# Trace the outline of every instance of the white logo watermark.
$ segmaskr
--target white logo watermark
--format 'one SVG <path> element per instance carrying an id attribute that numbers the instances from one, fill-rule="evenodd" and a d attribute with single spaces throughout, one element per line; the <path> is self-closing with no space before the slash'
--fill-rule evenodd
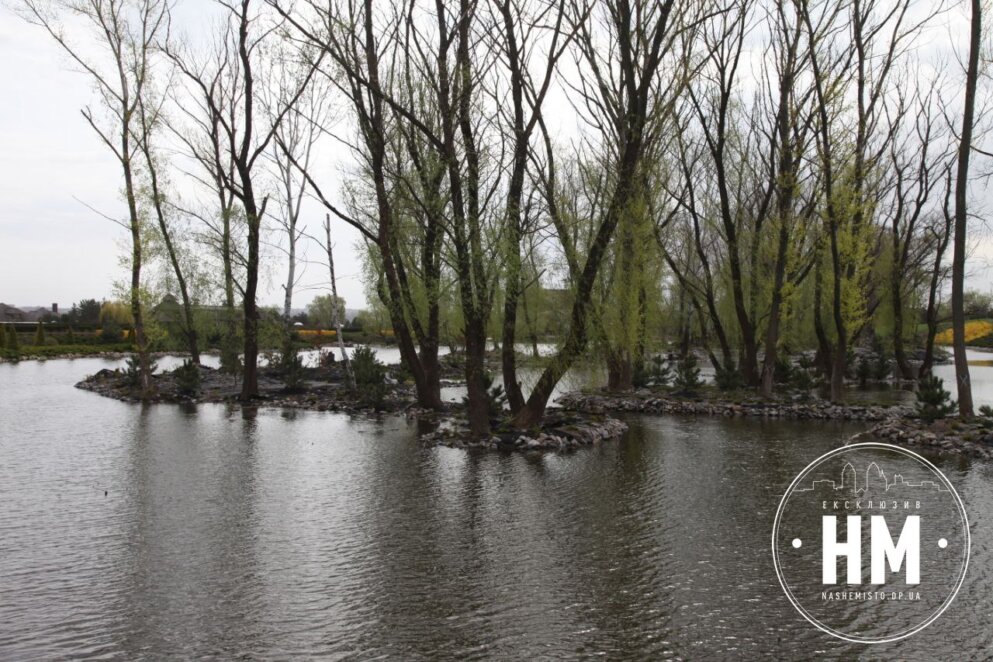
<path id="1" fill-rule="evenodd" d="M 937 619 L 954 600 L 964 579 L 969 558 L 971 540 L 964 505 L 952 485 L 935 466 L 916 453 L 900 447 L 879 443 L 861 443 L 835 449 L 812 462 L 795 478 L 780 502 L 773 527 L 772 548 L 777 576 L 790 602 L 811 624 L 836 637 L 859 643 L 882 643 L 902 639 L 922 630 Z"/>

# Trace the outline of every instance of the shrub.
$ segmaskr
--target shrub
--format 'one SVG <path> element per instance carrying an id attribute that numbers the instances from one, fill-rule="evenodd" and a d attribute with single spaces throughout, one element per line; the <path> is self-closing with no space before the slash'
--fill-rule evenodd
<path id="1" fill-rule="evenodd" d="M 812 373 L 810 368 L 802 366 L 797 366 L 792 372 L 790 384 L 793 388 L 805 395 L 809 395 L 816 384 L 816 381 Z"/>
<path id="2" fill-rule="evenodd" d="M 744 385 L 741 373 L 733 363 L 724 366 L 719 363 L 715 363 L 715 382 L 718 388 L 723 391 L 729 391 L 739 388 Z"/>
<path id="3" fill-rule="evenodd" d="M 6 349 L 6 329 L 7 325 L 3 324 L 0 324 L 0 349 Z"/>
<path id="4" fill-rule="evenodd" d="M 484 373 L 483 378 L 484 387 L 487 395 L 488 418 L 492 421 L 498 420 L 503 416 L 505 403 L 507 399 L 503 389 L 503 384 L 498 384 L 494 385 L 494 377 L 488 373 Z M 468 398 L 463 396 L 463 405 L 468 407 Z"/>
<path id="5" fill-rule="evenodd" d="M 647 361 L 639 357 L 634 366 L 634 373 L 632 379 L 633 386 L 640 388 L 648 386 L 662 387 L 668 385 L 672 377 L 672 371 L 670 366 L 666 359 L 661 355 L 654 355 Z"/>
<path id="6" fill-rule="evenodd" d="M 19 342 L 16 327 L 10 325 L 6 333 L 5 346 L 9 353 L 15 354 L 15 355 L 19 353 Z"/>
<path id="7" fill-rule="evenodd" d="M 856 373 L 855 375 L 860 385 L 861 386 L 865 386 L 872 375 L 872 369 L 869 361 L 863 357 L 858 360 L 856 368 Z"/>
<path id="8" fill-rule="evenodd" d="M 943 388 L 943 380 L 929 373 L 919 380 L 916 397 L 917 401 L 917 416 L 925 421 L 930 422 L 946 417 L 954 412 L 956 404 L 950 397 L 950 393 Z"/>
<path id="9" fill-rule="evenodd" d="M 130 386 L 135 387 L 139 387 L 141 383 L 140 378 L 140 366 L 141 362 L 139 354 L 133 354 L 127 358 L 126 362 L 125 373 L 126 383 Z M 157 368 L 156 362 L 150 360 L 149 365 L 149 374 L 153 375 Z"/>
<path id="10" fill-rule="evenodd" d="M 65 337 L 65 344 L 71 345 L 76 343 L 76 340 L 74 332 L 71 326 L 70 326 Z"/>
<path id="11" fill-rule="evenodd" d="M 877 355 L 872 365 L 872 378 L 877 381 L 886 381 L 890 375 L 892 368 L 890 361 L 884 353 L 880 352 Z"/>
<path id="12" fill-rule="evenodd" d="M 181 366 L 175 369 L 174 374 L 178 392 L 183 395 L 195 395 L 200 392 L 201 382 L 201 375 L 199 366 L 195 364 L 190 360 L 186 358 Z"/>
<path id="13" fill-rule="evenodd" d="M 100 341 L 107 344 L 115 344 L 121 342 L 123 330 L 121 326 L 116 320 L 107 318 L 103 324 L 100 333 Z"/>
<path id="14" fill-rule="evenodd" d="M 362 402 L 376 407 L 380 406 L 385 398 L 387 389 L 385 381 L 386 375 L 385 367 L 376 357 L 374 350 L 368 347 L 364 346 L 354 350 L 351 359 L 351 363 L 355 380 L 357 395 Z"/>
<path id="15" fill-rule="evenodd" d="M 793 370 L 793 365 L 790 356 L 784 352 L 778 354 L 774 366 L 774 382 L 782 384 L 791 382 Z"/>
<path id="16" fill-rule="evenodd" d="M 290 392 L 299 392 L 303 390 L 304 384 L 304 377 L 303 358 L 295 351 L 290 351 L 283 354 L 281 364 L 285 389 Z"/>
<path id="17" fill-rule="evenodd" d="M 242 366 L 238 344 L 238 338 L 234 335 L 226 336 L 222 341 L 220 360 L 220 368 L 222 372 L 235 375 L 240 374 L 242 370 Z"/>
<path id="18" fill-rule="evenodd" d="M 677 362 L 674 383 L 677 391 L 688 394 L 693 393 L 703 385 L 703 383 L 699 376 L 700 372 L 695 355 L 691 353 L 688 353 Z"/>
<path id="19" fill-rule="evenodd" d="M 41 321 L 38 321 L 33 341 L 33 346 L 42 346 L 46 345 L 46 337 L 44 327 Z"/>
<path id="20" fill-rule="evenodd" d="M 978 408 L 979 415 L 976 420 L 982 428 L 989 430 L 989 429 L 993 428 L 993 408 L 988 405 L 984 405 Z"/>

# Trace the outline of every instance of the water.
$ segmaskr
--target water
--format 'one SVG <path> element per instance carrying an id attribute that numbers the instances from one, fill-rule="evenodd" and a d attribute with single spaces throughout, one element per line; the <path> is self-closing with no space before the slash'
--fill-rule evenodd
<path id="1" fill-rule="evenodd" d="M 960 597 L 935 625 L 904 642 L 870 648 L 838 641 L 811 627 L 787 602 L 775 578 L 768 542 L 781 492 L 807 463 L 861 428 L 853 425 L 633 416 L 627 438 L 568 455 L 526 456 L 420 447 L 415 424 L 394 418 L 369 420 L 318 412 L 244 411 L 222 406 L 131 406 L 72 388 L 74 381 L 114 362 L 90 359 L 0 366 L 0 659 L 216 657 L 439 658 L 769 658 L 975 659 L 987 657 L 993 645 L 987 614 L 993 587 L 993 466 L 957 458 L 933 458 L 961 493 L 972 523 L 973 559 Z"/>

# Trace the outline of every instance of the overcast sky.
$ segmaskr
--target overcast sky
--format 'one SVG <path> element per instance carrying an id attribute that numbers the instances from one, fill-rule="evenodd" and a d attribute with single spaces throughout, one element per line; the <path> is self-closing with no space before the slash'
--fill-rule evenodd
<path id="1" fill-rule="evenodd" d="M 78 111 L 94 98 L 86 77 L 71 70 L 68 60 L 43 30 L 25 23 L 0 4 L 0 80 L 4 93 L 0 99 L 0 302 L 23 306 L 59 304 L 64 308 L 83 298 L 112 298 L 114 282 L 127 277 L 119 258 L 128 241 L 124 230 L 91 211 L 86 205 L 113 216 L 124 218 L 120 170 L 105 146 L 101 145 Z M 355 249 L 359 234 L 339 222 L 333 223 L 340 292 L 350 309 L 366 306 Z M 984 239 L 975 244 L 968 287 L 989 291 L 993 279 L 993 242 Z M 285 267 L 281 258 L 273 261 L 259 293 L 262 304 L 281 305 Z M 304 288 L 295 298 L 294 307 L 304 307 L 317 294 L 325 292 L 328 284 L 326 270 L 316 265 L 305 266 Z M 325 193 L 339 189 L 341 164 L 332 154 L 321 154 Z M 200 9 L 207 3 L 191 3 L 176 22 L 204 24 Z M 324 213 L 313 202 L 304 212 L 311 231 L 317 233 Z M 321 255 L 316 243 L 304 249 L 315 260 Z"/>
<path id="2" fill-rule="evenodd" d="M 106 147 L 99 142 L 79 111 L 94 99 L 86 76 L 72 70 L 66 57 L 42 29 L 27 24 L 0 4 L 0 82 L 4 91 L 0 101 L 0 302 L 24 306 L 59 304 L 64 308 L 83 298 L 113 298 L 113 283 L 128 277 L 119 260 L 130 239 L 122 228 L 100 217 L 86 206 L 119 218 L 125 218 L 120 168 Z M 359 264 L 354 256 L 358 233 L 339 222 L 332 221 L 339 292 L 350 309 L 366 306 Z M 281 306 L 286 271 L 281 257 L 274 257 L 259 293 L 261 303 Z M 301 308 L 329 287 L 326 268 L 307 264 L 300 293 L 294 297 L 294 307 Z M 340 165 L 327 156 L 321 171 L 329 191 L 337 191 Z M 304 211 L 311 232 L 319 235 L 324 212 L 313 202 Z M 308 241 L 304 253 L 315 260 L 322 258 L 321 247 Z M 189 17 L 179 16 L 180 22 L 189 24 Z"/>

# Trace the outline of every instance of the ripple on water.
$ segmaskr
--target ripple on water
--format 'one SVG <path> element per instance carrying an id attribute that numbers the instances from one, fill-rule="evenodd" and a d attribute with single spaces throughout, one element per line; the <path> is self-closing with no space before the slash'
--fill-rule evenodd
<path id="1" fill-rule="evenodd" d="M 634 416 L 626 439 L 566 455 L 524 456 L 421 447 L 414 428 L 401 420 L 361 421 L 322 412 L 246 412 L 213 404 L 188 410 L 167 406 L 138 408 L 73 389 L 71 384 L 109 362 L 84 360 L 0 366 L 0 504 L 0 658 L 107 657 L 121 658 L 216 657 L 568 658 L 598 655 L 609 658 L 854 658 L 871 650 L 834 640 L 815 630 L 790 607 L 778 587 L 768 550 L 771 523 L 780 495 L 797 471 L 858 429 L 857 425 Z M 936 460 L 965 499 L 973 530 L 973 560 L 961 595 L 940 622 L 907 642 L 872 648 L 871 656 L 905 659 L 952 659 L 993 647 L 985 616 L 993 581 L 989 560 L 993 522 L 993 467 L 956 458 Z"/>

